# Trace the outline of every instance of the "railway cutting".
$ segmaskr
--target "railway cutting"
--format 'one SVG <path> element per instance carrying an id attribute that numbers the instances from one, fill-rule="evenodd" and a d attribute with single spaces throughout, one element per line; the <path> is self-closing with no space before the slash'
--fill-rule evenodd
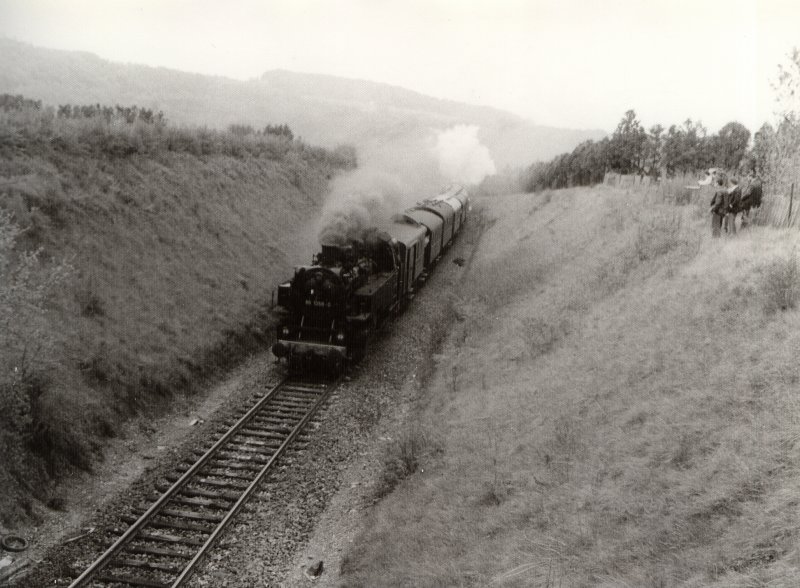
<path id="1" fill-rule="evenodd" d="M 291 446 L 340 382 L 336 379 L 326 380 L 291 375 L 260 396 L 252 407 L 220 433 L 219 439 L 192 464 L 185 463 L 166 485 L 156 487 L 160 496 L 138 516 L 126 520 L 131 526 L 69 586 L 74 588 L 91 586 L 109 588 L 127 586 L 165 588 L 184 585 L 203 558 L 213 546 L 260 483 L 274 467 L 280 456 Z"/>

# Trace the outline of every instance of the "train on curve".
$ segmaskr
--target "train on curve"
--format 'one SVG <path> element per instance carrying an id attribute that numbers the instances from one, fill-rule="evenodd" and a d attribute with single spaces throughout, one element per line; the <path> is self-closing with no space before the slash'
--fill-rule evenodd
<path id="1" fill-rule="evenodd" d="M 338 370 L 363 358 L 371 341 L 380 327 L 403 310 L 413 298 L 416 290 L 445 251 L 452 243 L 463 227 L 470 209 L 468 192 L 462 186 L 452 186 L 435 197 L 421 202 L 374 229 L 362 239 L 345 242 L 321 243 L 321 250 L 309 265 L 296 267 L 292 278 L 278 287 L 277 303 L 282 315 L 277 328 L 277 340 L 272 349 L 275 357 L 287 359 L 291 369 L 302 370 L 323 366 L 328 369 Z"/>

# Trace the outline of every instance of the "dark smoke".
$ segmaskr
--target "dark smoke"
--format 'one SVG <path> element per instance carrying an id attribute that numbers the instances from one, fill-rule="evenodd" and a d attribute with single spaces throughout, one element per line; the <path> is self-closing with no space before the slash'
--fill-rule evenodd
<path id="1" fill-rule="evenodd" d="M 360 169 L 335 179 L 329 196 L 324 205 L 318 235 L 320 244 L 331 245 L 346 244 L 354 240 L 364 240 L 378 226 L 388 223 L 392 216 L 438 193 L 441 188 L 455 181 L 467 184 L 480 182 L 487 174 L 494 173 L 495 167 L 488 150 L 478 139 L 478 127 L 471 125 L 457 125 L 445 130 L 429 129 L 410 136 L 396 138 L 388 145 L 375 140 L 373 145 L 359 149 Z"/>

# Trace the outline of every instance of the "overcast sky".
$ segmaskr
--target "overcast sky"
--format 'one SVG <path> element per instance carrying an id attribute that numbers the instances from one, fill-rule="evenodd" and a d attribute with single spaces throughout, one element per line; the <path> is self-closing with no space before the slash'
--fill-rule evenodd
<path id="1" fill-rule="evenodd" d="M 0 0 L 0 35 L 45 47 L 92 52 L 106 59 L 247 79 L 276 68 L 388 82 L 430 95 L 510 110 L 543 125 L 613 130 L 626 109 L 634 108 L 645 125 L 680 123 L 688 117 L 702 120 L 711 131 L 734 119 L 754 129 L 773 117 L 774 101 L 770 84 L 792 46 L 800 46 L 800 2 L 793 0 L 552 0 L 326 0 Z"/>

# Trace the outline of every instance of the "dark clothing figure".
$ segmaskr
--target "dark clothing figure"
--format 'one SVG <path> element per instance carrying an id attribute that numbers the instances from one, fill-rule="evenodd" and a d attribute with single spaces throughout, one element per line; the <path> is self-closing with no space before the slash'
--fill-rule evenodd
<path id="1" fill-rule="evenodd" d="M 742 192 L 742 206 L 749 208 L 757 208 L 761 206 L 763 191 L 763 184 L 761 179 L 757 176 L 753 176 L 749 180 Z"/>
<path id="2" fill-rule="evenodd" d="M 712 212 L 711 226 L 712 232 L 712 237 L 716 238 L 720 237 L 722 228 L 723 216 Z"/>
<path id="3" fill-rule="evenodd" d="M 741 189 L 738 185 L 734 184 L 734 186 L 728 190 L 726 206 L 726 213 L 723 222 L 723 230 L 728 234 L 733 236 L 736 232 L 736 216 L 741 210 Z"/>
<path id="4" fill-rule="evenodd" d="M 722 225 L 722 221 L 727 211 L 728 197 L 728 192 L 720 187 L 714 195 L 710 204 L 712 235 L 712 237 L 719 237 L 721 232 Z"/>
<path id="5" fill-rule="evenodd" d="M 742 192 L 740 207 L 742 211 L 742 228 L 745 228 L 750 222 L 751 211 L 760 207 L 761 205 L 763 193 L 763 184 L 760 178 L 756 175 L 752 175 L 743 189 Z"/>
<path id="6" fill-rule="evenodd" d="M 728 192 L 728 211 L 737 214 L 741 211 L 741 203 L 742 191 L 740 186 L 734 185 Z"/>

